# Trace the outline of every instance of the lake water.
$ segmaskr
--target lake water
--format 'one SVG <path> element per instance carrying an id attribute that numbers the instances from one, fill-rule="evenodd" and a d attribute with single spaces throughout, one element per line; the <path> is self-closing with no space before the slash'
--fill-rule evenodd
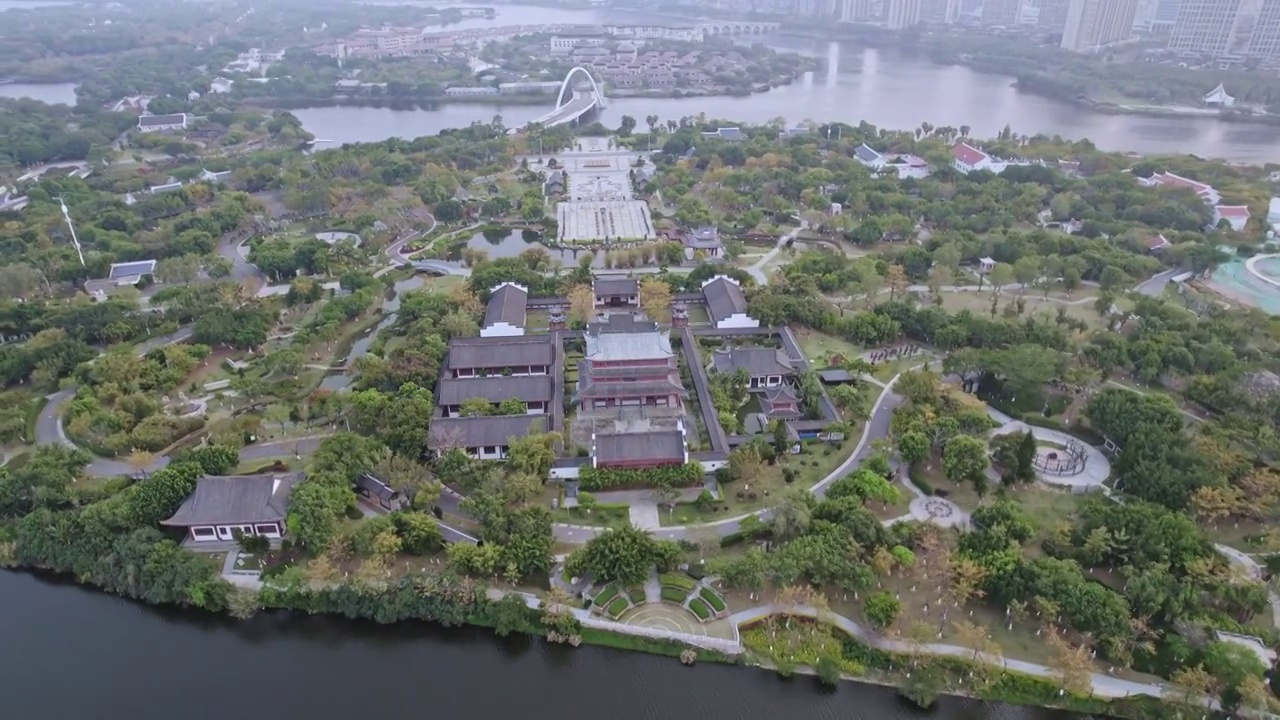
<path id="1" fill-rule="evenodd" d="M 381 332 L 395 323 L 402 296 L 406 292 L 419 288 L 423 285 L 423 279 L 419 274 L 394 283 L 395 295 L 383 303 L 383 319 L 369 332 L 357 339 L 346 356 L 352 366 L 356 360 L 368 354 L 373 343 Z M 332 392 L 342 390 L 350 386 L 355 377 L 354 370 L 348 370 L 327 375 L 321 382 L 320 389 Z"/>
<path id="2" fill-rule="evenodd" d="M 55 0 L 0 0 L 0 12 L 11 10 L 23 10 L 70 5 L 75 3 L 67 1 Z"/>
<path id="3" fill-rule="evenodd" d="M 822 690 L 811 677 L 782 680 L 769 671 L 703 664 L 690 668 L 673 659 L 587 647 L 573 649 L 523 637 L 503 640 L 477 629 L 446 629 L 419 623 L 380 626 L 318 617 L 263 615 L 243 622 L 191 612 L 151 608 L 63 582 L 12 572 L 0 572 L 0 596 L 5 599 L 0 619 L 0 677 L 5 677 L 4 716 L 24 720 L 64 720 L 69 718 L 221 720 L 228 717 L 265 716 L 276 718 L 425 718 L 554 720 L 603 717 L 615 720 L 694 718 L 701 720 L 906 720 L 927 717 L 939 720 L 1062 720 L 1062 713 L 946 698 L 925 714 L 887 689 L 844 682 L 836 692 Z"/>
<path id="4" fill-rule="evenodd" d="M 0 97 L 13 99 L 28 98 L 51 104 L 63 104 L 72 105 L 76 104 L 75 83 L 9 83 L 0 85 Z"/>
<path id="5" fill-rule="evenodd" d="M 459 243 L 451 248 L 449 260 L 460 260 L 463 248 L 484 251 L 489 259 L 509 258 L 517 256 L 528 249 L 542 249 L 548 252 L 553 262 L 567 266 L 577 266 L 578 260 L 586 250 L 548 248 L 540 242 L 540 234 L 533 231 L 504 229 L 486 233 L 476 233 L 465 243 Z M 593 267 L 604 267 L 604 252 L 593 255 Z"/>
<path id="6" fill-rule="evenodd" d="M 1280 161 L 1280 127 L 1225 122 L 1208 118 L 1170 118 L 1104 114 L 1015 90 L 1012 77 L 978 73 L 961 66 L 943 66 L 895 50 L 769 35 L 763 39 L 776 48 L 824 58 L 826 67 L 787 86 L 741 98 L 612 99 L 599 118 L 606 126 L 617 127 L 623 114 L 639 119 L 655 113 L 665 120 L 705 113 L 710 117 L 758 124 L 782 116 L 792 123 L 806 120 L 857 123 L 864 120 L 881 127 L 912 130 L 922 122 L 957 127 L 968 124 L 977 137 L 994 136 L 1007 124 L 1020 134 L 1060 135 L 1072 139 L 1088 138 L 1102 149 L 1145 153 L 1187 153 L 1255 164 Z M 506 126 L 516 126 L 544 114 L 554 103 L 549 97 L 545 106 L 448 103 L 434 110 L 400 111 L 379 108 L 329 107 L 294 110 L 308 131 L 336 143 L 377 141 L 391 137 L 412 138 L 501 116 Z M 610 9 L 574 10 L 500 5 L 496 19 L 469 19 L 450 28 L 471 28 L 540 23 L 681 23 L 679 18 L 643 16 Z"/>

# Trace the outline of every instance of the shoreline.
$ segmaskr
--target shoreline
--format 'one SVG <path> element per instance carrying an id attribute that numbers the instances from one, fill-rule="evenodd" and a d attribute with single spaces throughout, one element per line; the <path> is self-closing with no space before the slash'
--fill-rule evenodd
<path id="1" fill-rule="evenodd" d="M 1254 125 L 1270 127 L 1280 126 L 1280 115 L 1258 115 L 1228 112 L 1213 112 L 1195 113 L 1179 110 L 1179 106 L 1131 106 L 1085 97 L 1065 97 L 1022 86 L 1014 76 L 1011 84 L 1018 92 L 1051 100 L 1075 107 L 1107 115 L 1219 121 L 1224 123 Z M 876 41 L 870 38 L 852 36 L 830 32 L 821 32 L 783 26 L 776 34 L 783 36 L 832 42 L 857 42 L 871 47 L 922 51 L 929 62 L 940 67 L 961 66 L 982 74 L 1011 77 L 1007 73 L 993 71 L 981 63 L 967 62 L 962 58 L 936 59 L 927 47 L 910 48 L 899 43 Z"/>
<path id="2" fill-rule="evenodd" d="M 708 637 L 705 646 L 682 640 L 672 631 L 628 625 L 593 615 L 588 609 L 573 613 L 577 627 L 569 634 L 559 634 L 541 621 L 540 598 L 526 592 L 486 589 L 479 583 L 473 586 L 472 607 L 453 597 L 430 596 L 436 576 L 417 576 L 425 605 L 417 615 L 410 608 L 382 608 L 381 603 L 400 601 L 397 591 L 413 583 L 415 576 L 404 576 L 391 585 L 373 590 L 357 585 L 338 585 L 322 590 L 288 590 L 261 585 L 254 611 L 243 616 L 230 607 L 219 610 L 152 602 L 115 591 L 103 585 L 56 569 L 11 561 L 0 569 L 73 584 L 99 593 L 118 596 L 151 608 L 176 607 L 185 612 L 207 612 L 242 622 L 261 612 L 331 616 L 385 625 L 421 620 L 442 626 L 495 630 L 495 638 L 514 632 L 576 647 L 580 644 L 673 658 L 687 665 L 706 662 L 774 672 L 783 678 L 798 674 L 819 677 L 817 667 L 802 665 L 782 667 L 768 659 L 759 657 L 738 639 Z M 1001 659 L 1000 669 L 985 687 L 971 690 L 949 684 L 928 693 L 928 708 L 944 695 L 991 702 L 1137 720 L 1159 720 L 1169 708 L 1191 707 L 1146 694 L 1109 698 L 1058 693 L 1057 683 L 1008 667 L 1008 660 Z M 863 659 L 879 656 L 887 659 L 889 668 L 863 663 L 863 674 L 841 673 L 838 682 L 822 681 L 832 691 L 844 682 L 894 688 L 903 699 L 909 699 L 910 684 L 902 677 L 894 677 L 896 654 L 881 649 L 869 639 L 849 634 L 836 623 L 826 622 L 845 644 L 854 643 Z M 926 652 L 913 661 L 912 669 L 933 669 L 962 676 L 973 665 L 966 657 L 939 655 Z M 520 621 L 489 615 L 507 597 L 520 597 L 527 609 Z M 763 616 L 786 616 L 803 621 L 814 620 L 813 609 L 799 606 Z M 707 645 L 734 643 L 738 649 L 728 652 Z M 765 621 L 761 618 L 741 623 L 743 629 Z M 1218 714 L 1202 704 L 1195 707 L 1207 714 Z M 580 614 L 587 614 L 590 624 L 581 622 Z"/>

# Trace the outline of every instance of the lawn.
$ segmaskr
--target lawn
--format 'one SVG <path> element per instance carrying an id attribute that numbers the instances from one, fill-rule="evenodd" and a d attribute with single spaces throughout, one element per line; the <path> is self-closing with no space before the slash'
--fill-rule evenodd
<path id="1" fill-rule="evenodd" d="M 802 351 L 815 369 L 823 369 L 831 366 L 831 356 L 836 355 L 847 357 L 857 357 L 868 349 L 848 341 L 807 328 L 793 328 Z"/>
<path id="2" fill-rule="evenodd" d="M 925 462 L 918 463 L 912 468 L 911 477 L 913 481 L 922 480 L 929 486 L 916 482 L 917 486 L 927 494 L 932 494 L 948 499 L 963 509 L 970 512 L 982 504 L 982 499 L 970 484 L 958 485 L 945 477 L 941 459 L 934 459 L 932 469 L 928 469 Z M 995 492 L 994 482 L 989 482 L 988 496 Z"/>
<path id="3" fill-rule="evenodd" d="M 710 319 L 706 309 L 700 305 L 696 305 L 688 308 L 689 322 L 690 326 L 703 326 L 710 325 Z"/>
<path id="4" fill-rule="evenodd" d="M 1070 521 L 1082 503 L 1086 502 L 1092 495 L 1074 495 L 1067 491 L 1036 485 L 1018 488 L 1009 494 L 1010 498 L 1022 507 L 1035 528 L 1037 539 L 1043 539 L 1049 535 L 1056 525 L 1064 521 Z M 1028 548 L 1039 544 L 1035 542 L 1028 543 Z"/>
<path id="5" fill-rule="evenodd" d="M 617 528 L 626 527 L 630 522 L 630 512 L 629 505 L 620 503 L 615 504 L 603 503 L 597 503 L 589 513 L 583 507 L 566 508 L 562 507 L 552 511 L 553 522 L 567 524 Z"/>
<path id="6" fill-rule="evenodd" d="M 673 512 L 663 507 L 659 515 L 662 525 L 677 525 L 696 524 L 738 516 L 772 506 L 789 485 L 783 479 L 783 467 L 794 468 L 799 474 L 792 486 L 808 488 L 824 478 L 852 453 L 857 443 L 850 439 L 843 441 L 841 448 L 819 442 L 805 442 L 801 455 L 787 456 L 785 461 L 773 466 L 765 465 L 756 479 L 746 482 L 734 482 L 721 487 L 722 499 L 702 507 L 695 503 L 677 503 Z M 860 436 L 860 430 L 855 430 L 853 437 Z"/>
<path id="7" fill-rule="evenodd" d="M 1233 547 L 1248 553 L 1280 551 L 1280 533 L 1273 532 L 1273 526 L 1250 520 L 1242 520 L 1221 523 L 1216 526 L 1202 526 L 1206 534 L 1212 541 Z"/>
<path id="8" fill-rule="evenodd" d="M 1097 294 L 1091 290 L 1082 290 L 1074 294 L 1073 300 L 1087 299 L 1091 301 L 1077 304 L 1067 304 L 1044 299 L 1041 293 L 1030 290 L 1023 298 L 1026 308 L 1022 317 L 1039 316 L 1052 322 L 1057 315 L 1059 308 L 1065 308 L 1067 316 L 1087 323 L 1091 329 L 1105 328 L 1105 322 L 1095 311 L 1092 300 Z M 952 313 L 968 310 L 978 315 L 989 315 L 992 301 L 992 294 L 989 289 L 982 292 L 942 292 L 942 307 Z M 1018 296 L 1016 291 L 1003 291 L 1000 295 L 997 313 L 1002 314 L 1006 306 L 1013 306 Z M 1114 303 L 1121 309 L 1131 309 L 1133 303 L 1119 296 Z M 1051 292 L 1050 297 L 1066 297 L 1059 293 Z"/>
<path id="9" fill-rule="evenodd" d="M 284 454 L 240 461 L 232 471 L 231 475 L 243 475 L 256 474 L 260 472 L 273 472 L 272 467 L 277 462 L 282 463 L 286 469 L 300 468 L 303 462 L 297 459 L 292 452 Z"/>
<path id="10" fill-rule="evenodd" d="M 531 332 L 536 331 L 546 331 L 549 327 L 548 312 L 544 310 L 532 310 L 527 313 L 526 322 L 526 329 Z"/>
<path id="11" fill-rule="evenodd" d="M 697 582 L 691 578 L 685 575 L 673 573 L 664 573 L 659 578 L 661 586 L 682 590 L 686 593 L 693 591 L 697 586 Z"/>

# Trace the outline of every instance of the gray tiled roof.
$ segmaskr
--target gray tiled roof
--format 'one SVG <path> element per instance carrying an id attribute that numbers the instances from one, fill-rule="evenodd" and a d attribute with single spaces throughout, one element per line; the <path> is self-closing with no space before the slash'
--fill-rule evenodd
<path id="1" fill-rule="evenodd" d="M 666 358 L 674 356 L 669 338 L 665 332 L 654 331 L 652 332 L 627 332 L 587 334 L 585 358 L 594 362 L 606 362 Z"/>
<path id="2" fill-rule="evenodd" d="M 512 283 L 504 283 L 494 290 L 488 302 L 484 322 L 484 327 L 491 327 L 501 322 L 513 327 L 522 328 L 526 325 L 528 292 L 523 288 Z"/>
<path id="3" fill-rule="evenodd" d="M 717 372 L 730 373 L 743 368 L 753 377 L 759 377 L 773 375 L 788 375 L 796 373 L 791 361 L 781 349 L 753 347 L 751 348 L 736 348 L 726 351 L 717 351 L 713 357 L 713 364 Z"/>
<path id="4" fill-rule="evenodd" d="M 873 162 L 877 160 L 881 157 L 881 154 L 865 144 L 860 144 L 855 150 L 854 152 L 857 158 L 865 162 Z"/>
<path id="5" fill-rule="evenodd" d="M 509 367 L 540 366 L 551 366 L 555 357 L 550 335 L 534 335 L 534 336 L 474 338 L 457 338 L 451 341 L 448 359 L 448 369 L 499 369 Z"/>
<path id="6" fill-rule="evenodd" d="M 111 264 L 107 279 L 114 281 L 127 278 L 139 277 L 143 275 L 148 275 L 153 273 L 156 265 L 156 260 L 139 261 Z"/>
<path id="7" fill-rule="evenodd" d="M 602 398 L 645 397 L 666 395 L 682 393 L 684 388 L 670 379 L 662 380 L 640 381 L 629 382 L 625 381 L 595 381 L 585 378 L 579 382 L 583 384 L 578 396 L 582 398 Z"/>
<path id="8" fill-rule="evenodd" d="M 462 447 L 506 446 L 512 437 L 523 437 L 533 433 L 547 431 L 547 415 L 513 415 L 509 416 L 496 416 L 445 418 L 433 418 L 428 435 L 428 447 L 432 449 L 446 449 Z"/>
<path id="9" fill-rule="evenodd" d="M 707 303 L 710 316 L 713 320 L 718 322 L 726 319 L 735 314 L 746 314 L 748 305 L 740 286 L 734 281 L 726 277 L 718 277 L 703 285 L 703 293 Z"/>
<path id="10" fill-rule="evenodd" d="M 164 115 L 143 115 L 138 118 L 139 127 L 160 126 L 180 124 L 184 123 L 186 118 L 184 113 Z"/>
<path id="11" fill-rule="evenodd" d="M 357 480 L 357 487 L 366 490 L 371 496 L 379 498 L 380 500 L 387 501 L 402 494 L 392 488 L 380 479 L 368 473 L 362 473 Z"/>
<path id="12" fill-rule="evenodd" d="M 685 446 L 683 433 L 679 430 L 638 433 L 599 435 L 594 438 L 593 454 L 599 463 L 621 462 L 640 460 L 670 460 L 683 461 Z"/>
<path id="13" fill-rule="evenodd" d="M 550 402 L 552 395 L 552 378 L 546 375 L 541 376 L 492 376 L 480 378 L 453 379 L 447 378 L 440 380 L 437 400 L 440 405 L 460 405 L 466 398 L 479 397 L 494 403 L 513 398 L 526 402 Z"/>
<path id="14" fill-rule="evenodd" d="M 639 282 L 634 278 L 595 278 L 593 282 L 593 291 L 597 297 L 610 296 L 637 295 Z"/>
<path id="15" fill-rule="evenodd" d="M 161 522 L 162 525 L 184 527 L 199 525 L 220 525 L 283 521 L 287 514 L 289 496 L 294 486 L 304 478 L 302 473 L 273 475 L 269 474 L 231 477 L 207 476 L 198 480 L 195 490 L 182 504 L 172 517 Z"/>

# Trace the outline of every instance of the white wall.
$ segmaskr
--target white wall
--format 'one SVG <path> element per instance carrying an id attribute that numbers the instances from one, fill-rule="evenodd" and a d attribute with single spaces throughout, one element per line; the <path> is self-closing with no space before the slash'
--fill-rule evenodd
<path id="1" fill-rule="evenodd" d="M 748 328 L 759 328 L 759 321 L 743 313 L 735 313 L 729 317 L 717 322 L 715 326 L 719 329 Z"/>
<path id="2" fill-rule="evenodd" d="M 500 322 L 480 330 L 480 337 L 496 337 L 523 336 L 525 332 L 524 328 L 510 325 L 504 322 Z"/>

